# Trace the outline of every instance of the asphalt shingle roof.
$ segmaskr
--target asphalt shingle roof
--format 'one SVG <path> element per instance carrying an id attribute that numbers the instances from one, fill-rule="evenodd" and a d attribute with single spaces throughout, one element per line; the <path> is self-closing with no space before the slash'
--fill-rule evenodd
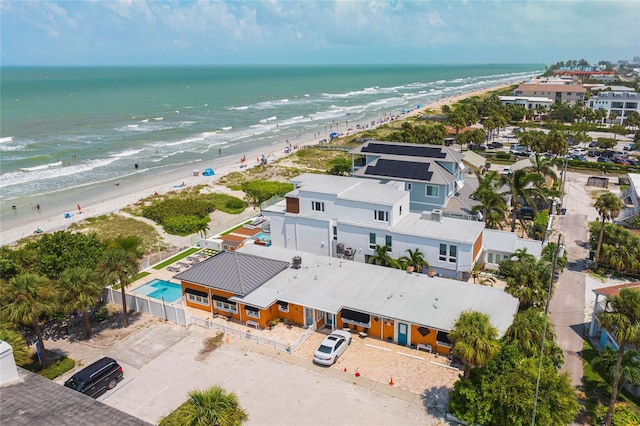
<path id="1" fill-rule="evenodd" d="M 235 251 L 223 251 L 192 267 L 174 276 L 174 278 L 207 287 L 227 291 L 242 296 L 249 294 L 255 289 L 272 278 L 280 272 L 288 267 L 289 263 L 265 258 Z"/>
<path id="2" fill-rule="evenodd" d="M 134 426 L 149 425 L 149 423 L 118 410 L 81 393 L 68 388 L 18 367 L 18 373 L 21 380 L 0 387 L 0 421 L 3 425 L 26 426 L 36 425 L 41 426 L 111 425 L 126 426 Z"/>

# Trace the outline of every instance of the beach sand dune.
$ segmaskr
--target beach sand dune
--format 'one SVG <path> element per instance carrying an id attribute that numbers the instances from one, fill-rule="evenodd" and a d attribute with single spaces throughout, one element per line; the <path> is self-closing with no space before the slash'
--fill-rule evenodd
<path id="1" fill-rule="evenodd" d="M 287 142 L 271 145 L 268 149 L 262 148 L 244 154 L 245 161 L 241 162 L 241 158 L 230 157 L 219 159 L 221 163 L 216 167 L 214 176 L 207 177 L 202 175 L 194 176 L 192 167 L 186 166 L 163 175 L 159 175 L 152 184 L 141 187 L 130 185 L 108 183 L 98 190 L 93 202 L 81 202 L 82 210 L 66 210 L 61 207 L 40 211 L 36 214 L 26 216 L 20 224 L 6 228 L 2 227 L 0 233 L 0 245 L 9 245 L 34 234 L 36 230 L 44 232 L 53 232 L 66 229 L 70 225 L 89 218 L 118 212 L 127 206 L 156 193 L 160 195 L 170 192 L 203 184 L 211 185 L 210 191 L 230 193 L 228 188 L 215 184 L 218 179 L 232 172 L 249 170 L 259 164 L 259 158 L 265 153 L 270 163 L 286 156 L 295 151 L 285 152 Z M 483 94 L 487 92 L 510 86 L 510 83 L 461 94 L 442 99 L 400 116 L 400 120 L 420 114 L 425 110 L 436 110 L 445 105 L 451 105 L 465 98 Z M 302 147 L 318 144 L 310 134 L 306 140 L 302 138 L 295 141 L 295 145 Z M 242 193 L 235 193 L 234 195 L 242 198 Z M 211 230 L 217 225 L 212 223 Z"/>

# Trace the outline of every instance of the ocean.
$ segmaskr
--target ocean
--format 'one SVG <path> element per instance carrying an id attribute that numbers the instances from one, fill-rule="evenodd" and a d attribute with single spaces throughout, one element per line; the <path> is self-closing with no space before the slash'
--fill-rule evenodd
<path id="1" fill-rule="evenodd" d="M 68 191 L 96 188 L 107 183 L 144 181 L 171 170 L 189 165 L 202 170 L 259 148 L 268 151 L 276 143 L 328 138 L 331 133 L 366 125 L 388 114 L 396 114 L 441 98 L 500 84 L 521 81 L 544 70 L 541 64 L 519 65 L 439 65 L 284 66 L 102 67 L 2 67 L 0 84 L 0 186 L 2 227 L 10 225 L 15 215 L 14 205 L 20 208 L 36 202 L 44 207 L 49 199 L 63 198 Z"/>

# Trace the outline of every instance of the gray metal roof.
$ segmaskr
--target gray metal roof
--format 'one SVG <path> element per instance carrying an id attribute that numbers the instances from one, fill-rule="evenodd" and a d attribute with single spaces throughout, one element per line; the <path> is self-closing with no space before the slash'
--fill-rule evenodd
<path id="1" fill-rule="evenodd" d="M 134 426 L 149 425 L 149 423 L 118 410 L 90 397 L 23 369 L 18 367 L 18 373 L 21 380 L 0 387 L 0 422 L 4 425 L 28 426 L 35 425 L 41 426 L 111 425 Z"/>
<path id="2" fill-rule="evenodd" d="M 174 278 L 207 287 L 227 291 L 239 295 L 247 295 L 288 267 L 288 261 L 279 261 L 236 251 L 223 251 L 201 262 L 174 276 Z"/>
<path id="3" fill-rule="evenodd" d="M 264 247 L 249 245 L 240 249 L 244 252 L 284 261 L 298 254 L 302 259 L 301 269 L 286 269 L 250 294 L 239 300 L 247 304 L 259 306 L 265 295 L 284 301 L 334 313 L 338 312 L 344 307 L 379 316 L 391 318 L 445 331 L 450 330 L 461 313 L 469 309 L 486 313 L 501 335 L 508 329 L 518 308 L 519 301 L 501 289 L 465 283 L 440 277 L 429 277 L 425 274 L 410 274 L 405 271 L 274 247 Z"/>
<path id="4" fill-rule="evenodd" d="M 538 258 L 541 256 L 542 248 L 542 242 L 537 240 L 531 240 L 519 238 L 515 233 L 504 231 L 489 229 L 484 229 L 483 234 L 483 245 L 485 247 L 493 252 L 499 252 L 509 254 L 513 253 L 519 249 L 527 249 L 527 253 L 534 255 Z"/>

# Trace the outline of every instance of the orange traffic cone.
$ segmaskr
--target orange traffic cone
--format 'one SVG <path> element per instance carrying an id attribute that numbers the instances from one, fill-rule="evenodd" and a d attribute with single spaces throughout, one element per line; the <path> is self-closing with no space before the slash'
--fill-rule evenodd
<path id="1" fill-rule="evenodd" d="M 392 376 L 389 383 L 390 386 L 394 386 L 394 382 Z"/>
<path id="2" fill-rule="evenodd" d="M 356 367 L 355 376 L 356 377 L 360 377 L 359 369 L 357 368 Z"/>
<path id="3" fill-rule="evenodd" d="M 345 367 L 344 366 L 343 372 L 347 373 L 345 372 L 347 372 L 347 368 Z"/>

